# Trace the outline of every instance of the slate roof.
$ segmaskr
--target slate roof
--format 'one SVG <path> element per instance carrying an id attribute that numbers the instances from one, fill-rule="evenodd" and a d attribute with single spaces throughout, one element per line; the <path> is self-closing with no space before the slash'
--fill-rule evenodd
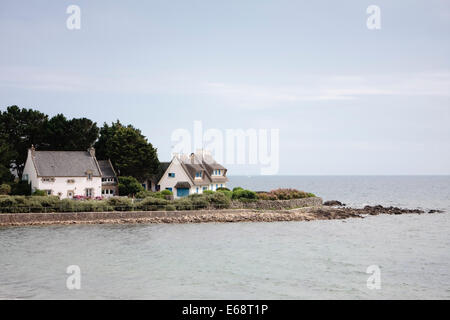
<path id="1" fill-rule="evenodd" d="M 90 155 L 90 153 L 86 151 L 34 151 L 33 161 L 39 177 L 82 177 L 87 175 L 87 171 L 91 171 L 93 176 L 100 177 L 101 175 L 96 159 Z"/>
<path id="2" fill-rule="evenodd" d="M 114 170 L 110 161 L 108 160 L 98 160 L 98 162 L 102 175 L 102 177 L 109 178 L 117 177 L 116 176 L 116 174 Z"/>

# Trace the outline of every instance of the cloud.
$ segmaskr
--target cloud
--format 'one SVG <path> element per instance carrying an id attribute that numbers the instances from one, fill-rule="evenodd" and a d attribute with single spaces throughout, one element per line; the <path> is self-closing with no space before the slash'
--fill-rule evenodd
<path id="1" fill-rule="evenodd" d="M 238 82 L 234 83 L 215 81 L 207 81 L 191 76 L 165 75 L 147 75 L 140 73 L 122 73 L 116 72 L 110 75 L 95 75 L 71 72 L 46 70 L 34 68 L 0 67 L 0 87 L 57 92 L 100 93 L 185 95 L 200 96 L 223 100 L 237 106 L 252 107 L 266 107 L 288 105 L 301 101 L 323 101 L 354 100 L 364 96 L 387 96 L 391 95 L 404 96 L 450 96 L 450 72 L 432 73 L 402 73 L 367 75 L 303 75 L 296 78 L 288 84 L 278 85 L 266 85 Z"/>

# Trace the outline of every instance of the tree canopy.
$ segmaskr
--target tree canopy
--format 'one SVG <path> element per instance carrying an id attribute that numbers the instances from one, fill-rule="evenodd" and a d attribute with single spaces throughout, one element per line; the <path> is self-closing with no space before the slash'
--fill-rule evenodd
<path id="1" fill-rule="evenodd" d="M 157 149 L 152 146 L 142 134 L 140 130 L 130 125 L 124 126 L 118 120 L 110 126 L 105 123 L 100 130 L 100 137 L 95 145 L 97 158 L 102 159 L 110 159 L 117 172 L 122 176 L 132 176 L 142 181 L 151 177 L 156 174 L 159 168 L 159 161 L 157 155 Z"/>
<path id="2" fill-rule="evenodd" d="M 95 146 L 97 159 L 104 160 L 110 159 L 114 167 L 119 174 L 125 176 L 131 176 L 141 181 L 153 177 L 159 171 L 159 163 L 156 149 L 139 130 L 131 125 L 122 125 L 119 120 L 109 125 L 105 123 L 100 130 L 96 123 L 86 118 L 78 118 L 68 119 L 62 114 L 58 114 L 50 118 L 45 114 L 36 110 L 10 106 L 4 112 L 0 111 L 0 183 L 10 183 L 15 179 L 11 172 L 16 172 L 20 180 L 21 179 L 29 148 L 34 145 L 37 150 L 72 151 L 87 150 L 90 146 Z"/>

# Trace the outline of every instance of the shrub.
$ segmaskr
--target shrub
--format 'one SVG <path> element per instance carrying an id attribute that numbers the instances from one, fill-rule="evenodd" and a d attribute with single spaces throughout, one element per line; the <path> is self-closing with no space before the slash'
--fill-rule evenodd
<path id="1" fill-rule="evenodd" d="M 257 198 L 257 194 L 253 191 L 241 189 L 236 189 L 238 190 L 234 190 L 232 195 L 232 199 L 239 200 L 245 199 L 252 200 L 256 200 Z"/>
<path id="2" fill-rule="evenodd" d="M 130 199 L 126 197 L 111 197 L 106 200 L 107 205 L 111 206 L 114 210 L 119 211 L 127 211 L 131 210 L 133 206 L 132 203 L 131 199 Z M 86 201 L 81 201 L 84 202 Z"/>
<path id="3" fill-rule="evenodd" d="M 36 189 L 32 194 L 34 196 L 47 196 L 47 193 L 43 190 Z"/>
<path id="4" fill-rule="evenodd" d="M 162 190 L 161 193 L 163 196 L 169 196 L 173 195 L 173 192 L 169 190 Z"/>
<path id="5" fill-rule="evenodd" d="M 119 185 L 119 194 L 123 196 L 128 195 L 134 195 L 144 190 L 143 186 L 140 184 L 136 178 L 129 176 L 123 176 L 118 178 L 119 182 L 118 187 Z"/>
<path id="6" fill-rule="evenodd" d="M 216 191 L 231 191 L 231 190 L 225 187 L 219 187 L 219 189 L 218 187 Z"/>
<path id="7" fill-rule="evenodd" d="M 275 189 L 277 190 L 272 190 L 270 193 L 274 195 L 280 200 L 298 199 L 311 197 L 311 195 L 314 196 L 313 194 L 309 194 L 303 191 L 300 191 L 296 189 Z"/>
<path id="8" fill-rule="evenodd" d="M 12 184 L 11 189 L 12 189 L 11 192 L 12 195 L 30 195 L 31 193 L 31 184 L 26 181 L 19 181 L 19 182 Z"/>
<path id="9" fill-rule="evenodd" d="M 277 200 L 277 196 L 271 193 L 264 192 L 262 193 L 258 193 L 257 195 L 258 199 L 263 200 Z"/>
<path id="10" fill-rule="evenodd" d="M 193 205 L 191 200 L 187 198 L 181 198 L 183 199 L 179 199 L 175 200 L 173 204 L 177 210 L 191 210 L 193 209 Z"/>
<path id="11" fill-rule="evenodd" d="M 0 195 L 7 195 L 11 193 L 11 186 L 7 184 L 1 184 L 0 187 Z"/>
<path id="12" fill-rule="evenodd" d="M 147 197 L 151 197 L 154 196 L 154 192 L 148 191 L 149 190 L 145 190 L 137 192 L 135 196 L 136 196 L 137 199 L 143 199 Z"/>
<path id="13" fill-rule="evenodd" d="M 210 204 L 215 208 L 229 208 L 231 204 L 231 200 L 222 192 L 217 192 L 211 195 L 208 195 L 208 199 Z"/>
<path id="14" fill-rule="evenodd" d="M 205 195 L 211 195 L 215 193 L 214 191 L 210 190 L 204 190 L 203 193 Z"/>
<path id="15" fill-rule="evenodd" d="M 218 191 L 217 192 L 223 193 L 224 194 L 230 199 L 232 198 L 233 192 L 226 188 L 220 188 L 216 190 Z"/>
<path id="16" fill-rule="evenodd" d="M 241 190 L 245 190 L 244 189 L 240 187 L 236 187 L 234 188 L 233 188 L 232 192 L 233 190 L 233 192 Z"/>
<path id="17" fill-rule="evenodd" d="M 171 205 L 167 205 L 166 207 L 166 211 L 175 211 L 176 209 L 176 207 L 175 206 L 170 204 Z"/>
<path id="18" fill-rule="evenodd" d="M 168 201 L 164 199 L 151 197 L 148 197 L 143 200 L 137 204 L 137 208 L 144 211 L 149 211 L 164 210 L 166 206 L 167 206 L 169 202 Z"/>
<path id="19" fill-rule="evenodd" d="M 188 197 L 188 198 L 191 202 L 194 209 L 203 209 L 208 207 L 210 203 L 208 197 L 208 195 L 198 194 L 193 194 Z"/>

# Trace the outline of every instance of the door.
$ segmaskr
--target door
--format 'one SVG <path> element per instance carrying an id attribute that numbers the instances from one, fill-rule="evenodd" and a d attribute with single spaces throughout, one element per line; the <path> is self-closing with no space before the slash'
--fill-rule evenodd
<path id="1" fill-rule="evenodd" d="M 187 188 L 177 188 L 177 197 L 185 197 L 189 196 L 189 189 Z"/>

